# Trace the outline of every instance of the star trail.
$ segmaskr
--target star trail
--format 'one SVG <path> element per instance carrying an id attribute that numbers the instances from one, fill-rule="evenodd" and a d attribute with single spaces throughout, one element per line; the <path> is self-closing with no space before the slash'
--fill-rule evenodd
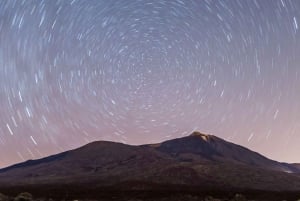
<path id="1" fill-rule="evenodd" d="M 80 146 L 95 140 L 108 140 L 134 144 L 151 143 L 187 135 L 196 130 L 215 135 L 250 148 L 276 160 L 291 162 L 299 162 L 300 120 L 300 40 L 299 36 L 300 8 L 300 1 L 296 0 L 121 0 L 110 1 L 106 0 L 62 0 L 2 0 L 0 6 L 0 167 L 23 161 L 42 157 Z"/>

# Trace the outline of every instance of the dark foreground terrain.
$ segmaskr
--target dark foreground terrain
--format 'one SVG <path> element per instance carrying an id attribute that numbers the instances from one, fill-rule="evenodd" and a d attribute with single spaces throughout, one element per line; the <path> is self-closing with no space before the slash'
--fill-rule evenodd
<path id="1" fill-rule="evenodd" d="M 73 191 L 65 192 L 55 191 L 51 191 L 51 193 L 45 193 L 44 191 L 38 192 L 34 195 L 27 192 L 16 194 L 5 195 L 0 193 L 0 201 L 53 201 L 57 200 L 74 201 L 97 201 L 95 200 L 104 201 L 285 201 L 300 201 L 299 193 L 285 192 L 267 192 L 257 191 L 238 193 L 218 191 L 197 192 L 197 191 L 138 191 L 115 191 L 106 189 L 105 191 L 91 192 L 80 193 Z"/>
<path id="2" fill-rule="evenodd" d="M 5 168 L 0 170 L 0 192 L 8 196 L 0 195 L 0 201 L 16 200 L 100 200 L 105 201 L 111 200 L 120 201 L 124 200 L 141 201 L 168 201 L 203 200 L 207 201 L 214 200 L 267 200 L 274 201 L 289 200 L 294 201 L 300 199 L 300 170 L 299 164 L 290 164 L 274 161 L 243 147 L 229 142 L 212 135 L 207 135 L 195 132 L 189 136 L 171 140 L 156 144 L 134 146 L 118 143 L 101 141 L 91 143 L 80 148 L 37 160 L 32 160 Z M 17 196 L 21 192 L 30 192 L 21 195 Z"/>

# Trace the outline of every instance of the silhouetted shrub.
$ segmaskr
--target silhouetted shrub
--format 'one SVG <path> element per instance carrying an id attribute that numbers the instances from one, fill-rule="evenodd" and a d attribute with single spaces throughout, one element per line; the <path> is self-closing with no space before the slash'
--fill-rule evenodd
<path id="1" fill-rule="evenodd" d="M 247 201 L 246 197 L 244 195 L 240 194 L 236 194 L 233 200 L 234 201 Z"/>
<path id="2" fill-rule="evenodd" d="M 9 201 L 9 197 L 1 193 L 0 194 L 0 201 Z"/>
<path id="3" fill-rule="evenodd" d="M 204 199 L 204 201 L 219 201 L 219 199 L 216 199 L 211 196 L 206 196 Z"/>
<path id="4" fill-rule="evenodd" d="M 17 197 L 15 197 L 14 201 L 32 201 L 33 199 L 33 197 L 30 193 L 26 192 L 22 192 L 24 193 L 20 193 Z"/>

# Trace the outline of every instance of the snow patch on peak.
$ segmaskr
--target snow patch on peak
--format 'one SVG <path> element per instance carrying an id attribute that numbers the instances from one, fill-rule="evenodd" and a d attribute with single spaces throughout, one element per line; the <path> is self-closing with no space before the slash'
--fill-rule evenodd
<path id="1" fill-rule="evenodd" d="M 208 141 L 211 137 L 211 135 L 205 134 L 202 133 L 198 131 L 194 131 L 190 136 L 196 136 L 201 137 L 204 141 Z"/>
<path id="2" fill-rule="evenodd" d="M 204 135 L 201 136 L 201 137 L 204 141 L 208 141 L 209 137 L 210 136 Z"/>

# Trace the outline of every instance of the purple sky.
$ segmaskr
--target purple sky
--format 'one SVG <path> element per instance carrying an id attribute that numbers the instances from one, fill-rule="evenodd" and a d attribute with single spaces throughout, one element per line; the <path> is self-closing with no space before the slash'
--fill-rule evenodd
<path id="1" fill-rule="evenodd" d="M 38 158 L 80 146 L 94 140 L 110 140 L 133 144 L 152 143 L 190 134 L 194 130 L 212 134 L 250 148 L 276 160 L 291 162 L 300 162 L 300 55 L 300 37 L 299 33 L 300 19 L 300 1 L 296 0 L 201 0 L 112 0 L 71 0 L 37 0 L 2 0 L 0 6 L 0 167 L 33 158 Z"/>

